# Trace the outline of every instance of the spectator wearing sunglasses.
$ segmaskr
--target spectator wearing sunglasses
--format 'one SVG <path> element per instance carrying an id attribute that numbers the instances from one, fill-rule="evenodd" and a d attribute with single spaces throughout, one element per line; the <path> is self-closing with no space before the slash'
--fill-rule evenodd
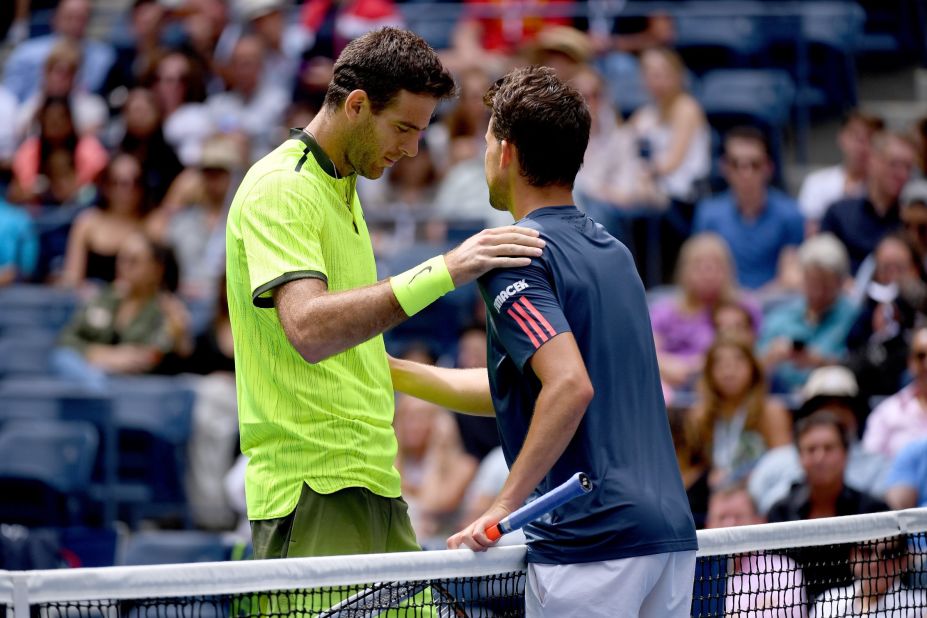
<path id="1" fill-rule="evenodd" d="M 781 260 L 785 261 L 804 238 L 804 223 L 796 202 L 784 193 L 770 186 L 774 169 L 767 140 L 760 130 L 749 127 L 738 127 L 730 130 L 725 138 L 722 168 L 730 189 L 700 202 L 696 209 L 693 233 L 713 231 L 726 240 L 733 254 L 738 282 L 745 288 L 756 290 L 775 283 Z"/>
<path id="2" fill-rule="evenodd" d="M 913 379 L 911 383 L 878 405 L 869 417 L 863 437 L 863 446 L 868 451 L 894 457 L 908 444 L 915 440 L 927 437 L 927 328 L 921 327 L 916 330 L 912 339 L 908 361 L 908 369 Z"/>

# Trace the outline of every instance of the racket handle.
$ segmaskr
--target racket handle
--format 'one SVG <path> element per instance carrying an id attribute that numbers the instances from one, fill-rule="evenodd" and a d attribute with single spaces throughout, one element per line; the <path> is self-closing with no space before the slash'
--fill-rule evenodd
<path id="1" fill-rule="evenodd" d="M 484 532 L 490 540 L 496 541 L 503 535 L 523 526 L 550 511 L 581 495 L 590 492 L 593 486 L 587 475 L 583 473 L 576 473 L 570 479 L 533 502 L 523 506 L 496 524 L 486 528 Z"/>

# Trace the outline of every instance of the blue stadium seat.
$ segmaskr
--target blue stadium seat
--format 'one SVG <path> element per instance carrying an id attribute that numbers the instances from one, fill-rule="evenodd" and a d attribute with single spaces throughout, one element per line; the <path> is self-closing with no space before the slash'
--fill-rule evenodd
<path id="1" fill-rule="evenodd" d="M 100 438 L 99 454 L 94 468 L 90 493 L 102 507 L 101 519 L 105 525 L 114 521 L 116 514 L 116 499 L 117 443 L 115 425 L 112 416 L 112 401 L 109 396 L 96 392 L 89 392 L 59 379 L 44 377 L 16 377 L 0 380 L 0 429 L 8 422 L 25 419 L 84 421 L 93 425 Z"/>
<path id="2" fill-rule="evenodd" d="M 0 502 L 0 522 L 21 524 L 29 526 L 66 525 L 79 523 L 84 515 L 86 500 L 99 442 L 98 434 L 93 425 L 81 421 L 22 420 L 6 423 L 0 433 L 0 494 L 7 497 Z"/>
<path id="3" fill-rule="evenodd" d="M 40 376 L 49 374 L 49 357 L 57 342 L 57 335 L 45 330 L 20 330 L 15 333 L 9 332 L 5 335 L 0 335 L 0 378 L 15 376 Z"/>
<path id="4" fill-rule="evenodd" d="M 624 117 L 628 117 L 636 110 L 651 100 L 644 86 L 638 60 L 633 55 L 619 52 L 613 52 L 603 57 L 597 61 L 598 68 L 605 80 L 612 103 L 615 107 Z"/>
<path id="5" fill-rule="evenodd" d="M 230 558 L 232 545 L 224 535 L 197 531 L 149 531 L 136 533 L 130 536 L 119 564 L 128 565 L 176 564 L 183 563 L 225 561 Z"/>
<path id="6" fill-rule="evenodd" d="M 865 12 L 854 2 L 812 0 L 796 4 L 797 14 L 763 18 L 763 30 L 767 38 L 764 65 L 783 69 L 789 73 L 796 85 L 796 103 L 803 107 L 827 110 L 843 110 L 856 106 L 857 100 L 855 53 L 862 39 Z"/>
<path id="7" fill-rule="evenodd" d="M 186 466 L 186 449 L 192 425 L 192 414 L 195 396 L 190 384 L 183 378 L 156 376 L 138 377 L 114 377 L 110 379 L 107 391 L 113 402 L 113 414 L 118 433 L 119 455 L 119 491 L 117 499 L 125 507 L 125 515 L 131 524 L 144 517 L 178 518 L 187 526 L 189 522 L 183 479 Z"/>
<path id="8" fill-rule="evenodd" d="M 453 32 L 463 12 L 463 5 L 456 2 L 444 2 L 432 0 L 407 0 L 396 5 L 397 9 L 402 13 L 406 26 L 426 40 L 433 49 L 442 50 L 452 47 Z"/>
<path id="9" fill-rule="evenodd" d="M 674 11 L 674 21 L 676 32 L 675 48 L 679 51 L 689 69 L 699 75 L 716 67 L 749 67 L 755 56 L 761 52 L 765 44 L 765 37 L 756 14 L 763 10 L 763 2 L 738 2 L 735 8 L 723 13 L 713 9 L 715 4 L 700 4 L 680 5 L 679 11 Z"/>
<path id="10" fill-rule="evenodd" d="M 16 285 L 0 289 L 0 334 L 14 334 L 25 328 L 33 330 L 43 329 L 57 334 L 70 319 L 78 302 L 76 296 L 72 291 L 40 285 Z"/>

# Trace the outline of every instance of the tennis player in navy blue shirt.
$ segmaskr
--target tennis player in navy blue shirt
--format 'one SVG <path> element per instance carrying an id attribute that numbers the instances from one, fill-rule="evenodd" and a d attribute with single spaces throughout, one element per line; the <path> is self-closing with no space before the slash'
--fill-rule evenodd
<path id="1" fill-rule="evenodd" d="M 695 528 L 676 460 L 662 394 L 644 289 L 628 249 L 572 204 L 572 186 L 588 141 L 590 119 L 586 106 L 578 92 L 560 82 L 550 69 L 531 67 L 514 71 L 495 84 L 484 98 L 493 111 L 487 135 L 486 174 L 493 208 L 509 210 L 522 226 L 536 228 L 546 243 L 543 255 L 526 267 L 491 271 L 478 281 L 487 309 L 488 371 L 430 368 L 405 361 L 391 361 L 396 388 L 460 411 L 495 414 L 510 474 L 501 492 L 485 514 L 448 540 L 448 546 L 483 550 L 492 545 L 484 530 L 529 500 L 556 487 L 579 470 L 588 473 L 594 489 L 525 527 L 529 566 L 526 599 L 527 616 L 617 616 L 667 618 L 689 616 L 697 545 Z"/>

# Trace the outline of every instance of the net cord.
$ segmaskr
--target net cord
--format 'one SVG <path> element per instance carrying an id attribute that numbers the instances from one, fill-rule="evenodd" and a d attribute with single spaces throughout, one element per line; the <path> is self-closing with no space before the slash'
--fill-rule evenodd
<path id="1" fill-rule="evenodd" d="M 168 598 L 356 585 L 398 580 L 405 581 L 475 577 L 525 570 L 525 546 L 506 546 L 480 553 L 458 550 L 276 560 L 27 571 L 22 572 L 0 571 L 0 604 L 15 607 L 15 617 L 28 616 L 28 604 L 109 599 Z M 848 543 L 927 531 L 927 507 L 885 513 L 700 531 L 698 556 L 711 556 L 794 547 Z M 26 615 L 19 613 L 25 604 Z"/>

